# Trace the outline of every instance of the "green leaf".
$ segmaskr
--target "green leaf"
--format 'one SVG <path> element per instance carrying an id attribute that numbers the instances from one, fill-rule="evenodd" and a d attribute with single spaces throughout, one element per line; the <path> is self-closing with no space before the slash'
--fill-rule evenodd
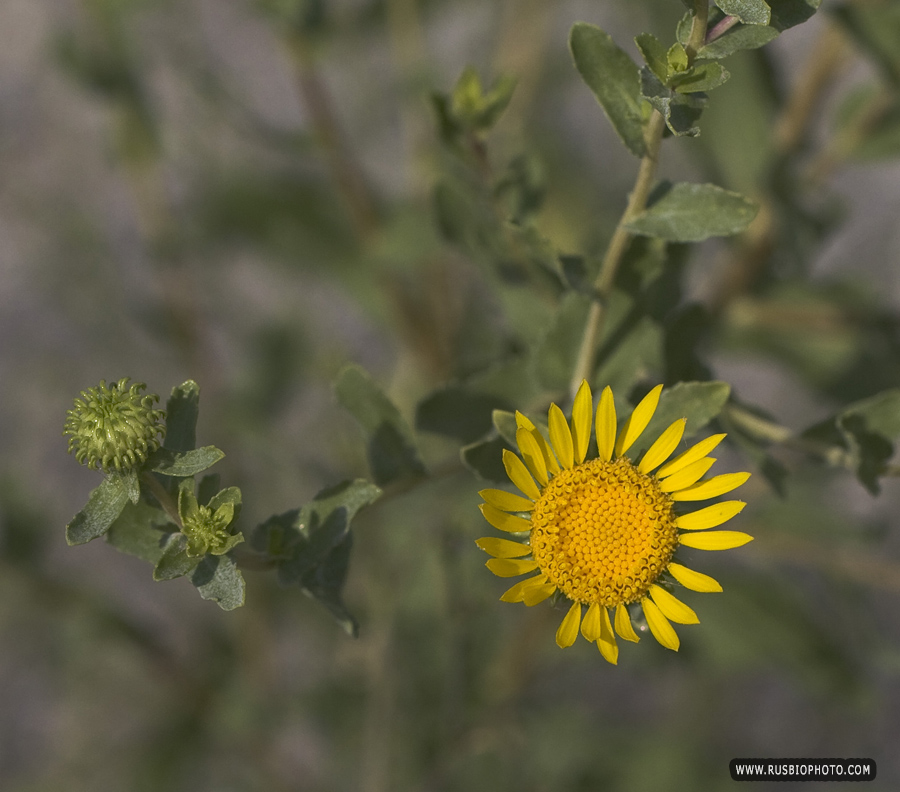
<path id="1" fill-rule="evenodd" d="M 321 490 L 312 501 L 304 505 L 300 510 L 297 525 L 309 527 L 315 514 L 319 516 L 320 520 L 339 508 L 345 509 L 348 524 L 361 509 L 376 502 L 382 495 L 381 489 L 365 479 L 356 479 L 351 481 L 346 481 L 331 487 Z"/>
<path id="2" fill-rule="evenodd" d="M 463 443 L 472 443 L 491 429 L 491 413 L 497 409 L 509 409 L 508 402 L 503 398 L 486 393 L 476 392 L 464 386 L 452 385 L 433 392 L 417 405 L 415 423 L 417 431 L 427 431 L 456 439 Z"/>
<path id="3" fill-rule="evenodd" d="M 506 441 L 510 448 L 515 448 L 517 444 L 516 433 L 518 428 L 515 413 L 501 410 L 494 410 L 492 417 L 492 422 L 497 432 L 502 439 Z"/>
<path id="4" fill-rule="evenodd" d="M 878 480 L 884 473 L 886 463 L 893 454 L 893 442 L 900 436 L 900 389 L 883 392 L 867 399 L 852 404 L 836 415 L 805 430 L 801 437 L 826 446 L 833 446 L 837 453 L 826 453 L 826 458 L 833 464 L 841 465 L 855 472 L 860 481 L 873 494 L 877 494 L 880 488 Z"/>
<path id="5" fill-rule="evenodd" d="M 749 25 L 768 25 L 771 18 L 771 10 L 768 4 L 762 0 L 715 0 L 716 5 L 726 14 L 736 17 L 742 22 Z"/>
<path id="6" fill-rule="evenodd" d="M 682 382 L 663 390 L 656 412 L 641 437 L 647 447 L 669 426 L 680 418 L 688 418 L 684 434 L 685 439 L 692 437 L 719 415 L 729 398 L 731 389 L 726 382 L 714 381 L 710 382 Z"/>
<path id="7" fill-rule="evenodd" d="M 355 365 L 346 366 L 339 374 L 334 387 L 339 403 L 355 417 L 368 437 L 368 458 L 376 484 L 383 485 L 398 479 L 423 476 L 426 470 L 419 457 L 413 434 L 397 408 L 382 391 L 366 371 Z"/>
<path id="8" fill-rule="evenodd" d="M 654 191 L 649 208 L 625 226 L 633 233 L 681 242 L 700 241 L 713 236 L 729 236 L 744 230 L 757 215 L 758 205 L 741 195 L 710 184 L 665 183 Z"/>
<path id="9" fill-rule="evenodd" d="M 635 156 L 644 156 L 646 149 L 644 138 L 644 120 L 641 107 L 639 70 L 629 56 L 614 43 L 609 35 L 599 28 L 585 23 L 576 23 L 571 30 L 570 46 L 576 67 L 585 82 L 592 91 L 615 129 L 624 143 Z"/>
<path id="10" fill-rule="evenodd" d="M 756 49 L 761 47 L 778 37 L 779 31 L 773 27 L 750 25 L 737 25 L 716 38 L 698 51 L 698 59 L 716 59 L 726 57 L 739 51 Z"/>
<path id="11" fill-rule="evenodd" d="M 245 582 L 232 556 L 222 556 L 207 556 L 203 558 L 191 577 L 191 581 L 197 588 L 202 598 L 216 602 L 223 610 L 230 611 L 243 605 L 245 601 Z"/>
<path id="12" fill-rule="evenodd" d="M 668 67 L 667 52 L 665 47 L 656 37 L 649 33 L 642 33 L 635 38 L 635 42 L 647 65 L 661 82 L 665 82 L 668 78 Z"/>
<path id="13" fill-rule="evenodd" d="M 584 333 L 585 326 L 592 300 L 587 296 L 573 292 L 565 295 L 560 302 L 552 326 L 535 350 L 535 371 L 539 382 L 545 387 L 551 390 L 565 390 L 569 385 Z"/>
<path id="14" fill-rule="evenodd" d="M 163 554 L 163 545 L 173 528 L 171 521 L 162 509 L 150 505 L 144 501 L 140 501 L 136 504 L 128 503 L 114 522 L 105 535 L 106 541 L 118 550 L 140 558 L 155 566 Z"/>
<path id="15" fill-rule="evenodd" d="M 150 470 L 170 477 L 190 477 L 209 468 L 225 456 L 224 452 L 213 446 L 207 446 L 202 448 L 181 452 L 177 452 L 161 447 L 146 460 Z"/>
<path id="16" fill-rule="evenodd" d="M 353 541 L 353 535 L 349 533 L 335 545 L 322 562 L 303 576 L 301 583 L 303 589 L 327 608 L 338 622 L 351 637 L 357 637 L 359 629 L 358 624 L 343 602 L 342 593 L 347 576 Z"/>
<path id="17" fill-rule="evenodd" d="M 467 468 L 481 478 L 495 482 L 508 483 L 509 479 L 502 462 L 502 450 L 509 447 L 502 438 L 497 437 L 478 441 L 462 448 L 460 452 L 462 462 Z"/>
<path id="18" fill-rule="evenodd" d="M 672 79 L 672 85 L 677 93 L 696 93 L 709 91 L 721 85 L 729 79 L 730 73 L 717 62 L 699 63 L 686 72 Z"/>
<path id="19" fill-rule="evenodd" d="M 662 114 L 670 131 L 677 136 L 697 136 L 701 132 L 697 124 L 707 101 L 705 95 L 680 94 L 663 85 L 649 69 L 643 68 L 641 74 L 642 94 L 652 106 Z"/>
<path id="20" fill-rule="evenodd" d="M 278 569 L 279 580 L 284 585 L 297 584 L 305 573 L 324 562 L 329 553 L 348 535 L 351 521 L 359 510 L 377 500 L 383 492 L 380 488 L 362 478 L 322 490 L 314 499 L 295 512 L 271 518 L 254 532 L 253 546 L 281 559 Z"/>
<path id="21" fill-rule="evenodd" d="M 133 504 L 137 504 L 140 498 L 140 485 L 137 470 L 132 470 L 127 472 L 119 474 L 112 474 L 120 477 L 125 488 L 130 502 Z"/>
<path id="22" fill-rule="evenodd" d="M 780 33 L 806 21 L 814 14 L 821 4 L 821 0 L 767 0 L 771 10 L 771 26 Z"/>
<path id="23" fill-rule="evenodd" d="M 166 408 L 166 434 L 163 446 L 171 451 L 180 452 L 190 451 L 196 447 L 196 427 L 199 411 L 199 387 L 196 382 L 189 380 L 173 389 Z"/>
<path id="24" fill-rule="evenodd" d="M 129 500 L 128 489 L 121 476 L 110 476 L 91 492 L 88 502 L 82 510 L 71 520 L 66 529 L 66 540 L 69 545 L 83 544 L 104 535 L 121 513 Z"/>
<path id="25" fill-rule="evenodd" d="M 162 553 L 153 571 L 153 580 L 158 581 L 164 581 L 178 578 L 192 573 L 197 567 L 201 561 L 201 557 L 192 557 L 187 554 L 188 543 L 186 535 L 179 533 L 170 534 Z"/>
<path id="26" fill-rule="evenodd" d="M 737 24 L 712 40 L 698 52 L 698 58 L 709 59 L 722 58 L 739 51 L 759 48 L 770 42 L 782 32 L 809 19 L 819 7 L 821 0 L 767 0 L 770 11 L 770 24 Z M 749 0 L 728 0 L 736 4 L 749 2 Z M 715 24 L 711 20 L 710 31 L 715 30 Z"/>

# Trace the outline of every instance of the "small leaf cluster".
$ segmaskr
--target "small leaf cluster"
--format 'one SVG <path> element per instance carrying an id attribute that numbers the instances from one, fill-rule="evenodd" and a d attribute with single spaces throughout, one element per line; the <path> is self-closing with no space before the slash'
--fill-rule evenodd
<path id="1" fill-rule="evenodd" d="M 240 565 L 276 570 L 281 584 L 296 585 L 325 605 L 352 635 L 358 626 L 341 599 L 353 540 L 348 526 L 358 510 L 379 498 L 382 490 L 363 479 L 329 488 L 307 505 L 287 514 L 273 516 L 248 532 L 250 551 L 240 556 L 236 551 L 246 538 L 240 527 L 242 495 L 238 486 L 221 487 L 218 475 L 204 473 L 225 455 L 214 446 L 196 447 L 196 425 L 199 414 L 199 387 L 191 380 L 173 389 L 166 406 L 165 444 L 126 470 L 113 469 L 90 496 L 87 504 L 66 527 L 69 545 L 82 544 L 102 536 L 115 548 L 152 563 L 154 581 L 188 578 L 204 599 L 215 601 L 222 608 L 229 611 L 244 604 L 246 587 Z M 158 422 L 164 413 L 145 407 Z M 83 399 L 74 408 L 81 411 L 92 401 Z M 67 424 L 67 433 L 79 429 L 71 419 Z M 128 381 L 117 382 L 119 393 Z"/>

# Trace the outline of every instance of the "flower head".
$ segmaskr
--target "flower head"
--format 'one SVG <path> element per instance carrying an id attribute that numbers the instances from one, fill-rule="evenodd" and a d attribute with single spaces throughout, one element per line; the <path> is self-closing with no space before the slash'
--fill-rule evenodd
<path id="1" fill-rule="evenodd" d="M 235 517 L 235 502 L 222 501 L 218 495 L 206 506 L 201 506 L 192 492 L 183 488 L 179 494 L 179 515 L 182 521 L 183 532 L 187 540 L 187 554 L 192 557 L 200 557 L 207 554 L 222 555 L 244 540 L 242 534 L 232 534 L 229 528 Z"/>
<path id="2" fill-rule="evenodd" d="M 753 540 L 748 534 L 734 531 L 705 531 L 720 525 L 744 509 L 743 501 L 724 501 L 690 513 L 680 513 L 680 504 L 711 499 L 733 490 L 748 480 L 750 473 L 729 473 L 701 481 L 716 460 L 707 456 L 726 435 L 712 435 L 670 460 L 683 436 L 686 419 L 675 420 L 649 447 L 637 463 L 625 456 L 646 428 L 656 410 L 663 386 L 657 386 L 639 403 L 618 433 L 613 395 L 608 386 L 601 395 L 595 422 L 597 456 L 588 460 L 594 404 L 588 383 L 583 381 L 574 401 L 571 423 L 554 403 L 548 413 L 549 443 L 530 419 L 516 412 L 519 456 L 504 449 L 503 460 L 508 476 L 525 497 L 496 489 L 483 489 L 481 511 L 492 526 L 515 536 L 515 540 L 495 537 L 480 538 L 476 544 L 492 556 L 486 565 L 497 576 L 510 577 L 537 572 L 506 591 L 500 599 L 532 606 L 556 594 L 572 603 L 555 636 L 559 647 L 572 646 L 580 630 L 585 639 L 596 643 L 605 659 L 615 664 L 619 655 L 615 634 L 628 641 L 639 641 L 631 617 L 644 621 L 661 645 L 677 651 L 681 642 L 670 622 L 693 624 L 699 621 L 694 611 L 670 592 L 673 582 L 696 592 L 722 591 L 718 581 L 673 561 L 679 546 L 708 550 L 732 549 Z"/>
<path id="3" fill-rule="evenodd" d="M 83 391 L 80 398 L 76 398 L 72 409 L 68 410 L 63 434 L 69 436 L 68 451 L 75 452 L 77 461 L 93 469 L 102 469 L 105 473 L 130 471 L 144 462 L 150 454 L 159 448 L 159 436 L 165 434 L 165 411 L 152 408 L 159 398 L 156 394 L 140 395 L 146 386 L 142 383 L 128 384 L 130 378 L 126 377 L 108 386 L 105 380 L 101 380 L 98 386 Z"/>

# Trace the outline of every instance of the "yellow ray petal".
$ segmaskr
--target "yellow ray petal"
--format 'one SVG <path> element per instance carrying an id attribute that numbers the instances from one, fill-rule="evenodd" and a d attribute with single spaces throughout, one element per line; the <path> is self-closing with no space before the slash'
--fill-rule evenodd
<path id="1" fill-rule="evenodd" d="M 691 501 L 704 500 L 722 495 L 735 489 L 747 481 L 751 474 L 747 472 L 739 472 L 720 475 L 673 493 L 669 496 L 675 501 Z"/>
<path id="2" fill-rule="evenodd" d="M 590 642 L 595 642 L 600 638 L 602 630 L 601 607 L 598 602 L 594 602 L 589 607 L 581 626 L 582 635 Z"/>
<path id="3" fill-rule="evenodd" d="M 613 394 L 608 385 L 603 391 L 597 409 L 595 426 L 598 448 L 598 457 L 603 461 L 610 461 L 615 447 L 617 422 Z"/>
<path id="4" fill-rule="evenodd" d="M 548 483 L 548 479 L 546 465 L 540 447 L 532 433 L 525 429 L 518 429 L 516 433 L 516 441 L 525 464 L 532 476 L 537 480 L 540 485 L 544 486 Z"/>
<path id="5" fill-rule="evenodd" d="M 534 423 L 520 412 L 517 410 L 516 415 L 517 427 L 526 429 L 532 433 L 542 452 L 546 466 L 550 473 L 554 475 L 560 471 L 558 463 L 541 431 L 536 427 Z"/>
<path id="6" fill-rule="evenodd" d="M 679 534 L 679 543 L 684 546 L 704 550 L 725 550 L 739 547 L 752 541 L 753 537 L 743 532 L 731 531 L 708 531 L 710 532 Z"/>
<path id="7" fill-rule="evenodd" d="M 683 530 L 701 530 L 715 527 L 724 523 L 743 510 L 747 503 L 739 501 L 726 501 L 703 508 L 697 511 L 682 515 L 676 518 L 676 526 Z"/>
<path id="8" fill-rule="evenodd" d="M 481 549 L 490 555 L 497 558 L 518 558 L 527 555 L 531 552 L 531 547 L 520 543 L 505 539 L 496 537 L 486 537 L 476 540 L 476 545 Z"/>
<path id="9" fill-rule="evenodd" d="M 501 597 L 501 601 L 512 603 L 524 601 L 525 592 L 532 588 L 542 585 L 546 578 L 542 573 L 537 576 L 518 582 L 505 592 Z"/>
<path id="10" fill-rule="evenodd" d="M 503 449 L 502 456 L 504 466 L 507 474 L 514 485 L 526 496 L 534 501 L 540 497 L 540 491 L 529 473 L 523 462 L 512 452 L 507 449 Z"/>
<path id="11" fill-rule="evenodd" d="M 699 623 L 699 619 L 693 610 L 669 592 L 654 583 L 649 590 L 650 595 L 655 603 L 663 614 L 665 616 L 672 621 L 683 624 L 694 624 Z"/>
<path id="12" fill-rule="evenodd" d="M 522 559 L 492 558 L 487 561 L 486 565 L 491 572 L 499 577 L 511 577 L 527 573 L 533 571 L 538 568 L 538 563 L 532 560 Z"/>
<path id="13" fill-rule="evenodd" d="M 659 485 L 662 491 L 669 493 L 685 489 L 695 484 L 705 475 L 717 459 L 710 457 L 704 457 L 662 480 Z"/>
<path id="14" fill-rule="evenodd" d="M 575 463 L 580 465 L 584 460 L 587 452 L 590 439 L 593 409 L 592 394 L 587 381 L 583 380 L 574 400 L 571 424 L 572 435 L 574 447 Z"/>
<path id="15" fill-rule="evenodd" d="M 660 468 L 656 476 L 662 478 L 673 474 L 690 464 L 704 457 L 718 445 L 726 436 L 726 434 L 717 434 L 700 441 L 690 448 Z"/>
<path id="16" fill-rule="evenodd" d="M 597 644 L 602 656 L 611 664 L 616 665 L 618 656 L 618 648 L 614 633 L 613 633 L 609 615 L 607 608 L 603 606 L 601 618 L 601 634 L 597 642 Z"/>
<path id="17" fill-rule="evenodd" d="M 616 607 L 615 622 L 615 628 L 620 637 L 626 640 L 636 643 L 640 640 L 633 627 L 627 607 L 621 603 Z"/>
<path id="18" fill-rule="evenodd" d="M 533 510 L 535 504 L 530 500 L 522 497 L 499 489 L 486 489 L 479 492 L 479 495 L 490 505 L 502 511 L 509 512 L 529 512 Z"/>
<path id="19" fill-rule="evenodd" d="M 530 521 L 514 515 L 503 512 L 488 504 L 480 504 L 479 507 L 486 520 L 494 527 L 502 531 L 515 533 L 531 531 L 531 523 Z"/>
<path id="20" fill-rule="evenodd" d="M 523 600 L 526 606 L 530 607 L 536 605 L 550 597 L 558 588 L 553 584 L 549 583 L 548 584 L 538 585 L 530 587 L 525 592 Z"/>
<path id="21" fill-rule="evenodd" d="M 686 423 L 686 417 L 672 423 L 659 437 L 647 451 L 638 467 L 639 471 L 646 474 L 662 464 L 673 452 L 680 442 L 683 435 Z"/>
<path id="22" fill-rule="evenodd" d="M 709 576 L 689 569 L 681 565 L 674 563 L 670 563 L 666 570 L 684 587 L 694 591 L 709 593 L 722 591 L 721 585 L 713 578 Z"/>
<path id="23" fill-rule="evenodd" d="M 641 602 L 647 623 L 652 633 L 658 642 L 663 646 L 677 652 L 680 646 L 680 641 L 674 629 L 666 618 L 652 600 L 645 597 Z"/>
<path id="24" fill-rule="evenodd" d="M 548 420 L 551 443 L 561 466 L 566 469 L 574 467 L 574 451 L 571 432 L 561 409 L 555 404 L 551 404 L 548 416 Z"/>
<path id="25" fill-rule="evenodd" d="M 574 603 L 564 618 L 557 631 L 556 636 L 556 642 L 560 648 L 565 648 L 572 645 L 576 639 L 579 629 L 581 618 L 581 603 Z"/>
<path id="26" fill-rule="evenodd" d="M 628 450 L 643 432 L 655 413 L 663 387 L 662 385 L 658 385 L 649 392 L 634 409 L 620 432 L 615 448 L 615 456 L 620 456 Z"/>

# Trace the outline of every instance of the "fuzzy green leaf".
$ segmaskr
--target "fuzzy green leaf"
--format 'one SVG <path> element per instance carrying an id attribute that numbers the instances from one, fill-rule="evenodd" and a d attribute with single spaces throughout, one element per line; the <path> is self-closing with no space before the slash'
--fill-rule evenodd
<path id="1" fill-rule="evenodd" d="M 254 536 L 254 546 L 259 547 L 262 543 L 269 547 L 274 541 L 276 548 L 286 557 L 279 563 L 278 574 L 282 585 L 297 584 L 302 576 L 323 562 L 331 551 L 348 535 L 351 521 L 359 510 L 377 500 L 383 494 L 380 488 L 363 479 L 357 479 L 323 490 L 312 500 L 296 512 L 296 517 L 287 532 L 282 527 L 280 539 L 278 535 L 279 524 L 268 521 L 257 529 Z M 290 531 L 294 531 L 297 535 L 291 536 Z M 260 531 L 265 531 L 265 536 L 260 535 Z"/>
<path id="2" fill-rule="evenodd" d="M 349 611 L 343 601 L 342 592 L 346 580 L 353 541 L 353 535 L 349 533 L 334 546 L 322 562 L 303 576 L 301 583 L 303 589 L 327 608 L 338 622 L 351 637 L 357 637 L 359 629 L 357 621 Z"/>
<path id="3" fill-rule="evenodd" d="M 760 48 L 779 36 L 779 31 L 769 26 L 743 25 L 736 25 L 703 47 L 698 52 L 698 58 L 705 59 L 713 59 L 722 58 L 743 50 L 748 50 Z"/>
<path id="4" fill-rule="evenodd" d="M 641 71 L 642 94 L 656 110 L 662 114 L 670 131 L 677 136 L 699 136 L 700 130 L 697 124 L 707 101 L 702 93 L 698 95 L 677 93 L 660 82 L 649 69 L 645 68 Z"/>
<path id="5" fill-rule="evenodd" d="M 763 0 L 715 0 L 716 5 L 726 14 L 736 17 L 742 22 L 749 25 L 768 25 L 771 17 L 771 10 L 768 4 Z"/>
<path id="6" fill-rule="evenodd" d="M 495 410 L 492 415 L 492 422 L 497 432 L 504 441 L 512 448 L 516 448 L 516 433 L 518 428 L 515 413 L 501 410 Z"/>
<path id="7" fill-rule="evenodd" d="M 672 85 L 677 93 L 693 93 L 706 92 L 720 86 L 729 79 L 730 73 L 717 62 L 710 62 L 699 64 L 672 79 Z"/>
<path id="8" fill-rule="evenodd" d="M 224 452 L 213 446 L 207 446 L 202 448 L 181 452 L 176 452 L 166 448 L 159 449 L 146 460 L 150 470 L 170 477 L 190 477 L 209 468 L 225 456 Z"/>
<path id="9" fill-rule="evenodd" d="M 491 429 L 491 413 L 497 409 L 509 409 L 510 405 L 505 399 L 489 394 L 474 391 L 464 386 L 452 385 L 433 392 L 417 405 L 415 422 L 417 430 L 431 432 L 456 439 L 463 443 L 471 443 Z"/>
<path id="10" fill-rule="evenodd" d="M 70 521 L 66 528 L 66 540 L 69 545 L 83 544 L 104 535 L 119 516 L 129 501 L 128 488 L 120 476 L 111 475 L 91 492 L 87 505 Z"/>
<path id="11" fill-rule="evenodd" d="M 189 556 L 187 552 L 188 542 L 184 534 L 180 533 L 172 533 L 164 546 L 163 551 L 153 571 L 153 580 L 158 581 L 165 581 L 191 574 L 200 562 L 201 558 Z"/>
<path id="12" fill-rule="evenodd" d="M 180 452 L 190 451 L 196 447 L 196 427 L 199 411 L 199 387 L 196 382 L 189 380 L 179 386 L 174 388 L 167 402 L 166 413 L 166 434 L 163 446 L 171 451 Z"/>
<path id="13" fill-rule="evenodd" d="M 243 605 L 245 601 L 245 583 L 237 564 L 231 556 L 205 556 L 191 575 L 191 581 L 197 588 L 202 598 L 216 602 L 223 610 L 230 611 Z"/>
<path id="14" fill-rule="evenodd" d="M 741 195 L 710 184 L 677 183 L 673 185 L 665 184 L 655 190 L 649 208 L 627 224 L 626 228 L 633 233 L 679 242 L 701 241 L 713 236 L 729 236 L 744 230 L 757 215 L 758 205 Z"/>
<path id="15" fill-rule="evenodd" d="M 724 382 L 712 381 L 710 382 L 683 382 L 666 389 L 662 392 L 657 410 L 641 438 L 648 445 L 675 421 L 682 417 L 687 419 L 684 435 L 685 439 L 692 437 L 720 414 L 730 395 L 730 386 Z"/>
<path id="16" fill-rule="evenodd" d="M 351 365 L 344 368 L 339 374 L 335 384 L 335 390 L 339 403 L 355 417 L 368 437 L 367 452 L 374 479 L 379 486 L 398 479 L 423 476 L 426 470 L 419 457 L 413 433 L 397 408 L 384 393 L 367 372 L 358 366 Z"/>
<path id="17" fill-rule="evenodd" d="M 502 462 L 502 450 L 509 447 L 505 441 L 499 437 L 478 441 L 462 448 L 460 454 L 463 464 L 472 472 L 481 478 L 495 482 L 508 483 L 509 479 Z"/>
<path id="18" fill-rule="evenodd" d="M 173 526 L 169 518 L 162 509 L 150 505 L 144 501 L 140 501 L 136 504 L 127 504 L 105 535 L 106 541 L 118 550 L 141 558 L 155 566 L 163 554 L 163 546 Z"/>
<path id="19" fill-rule="evenodd" d="M 644 120 L 641 107 L 639 70 L 629 56 L 614 43 L 609 35 L 599 28 L 585 23 L 575 23 L 570 34 L 570 46 L 576 67 L 585 82 L 594 94 L 618 134 L 630 151 L 636 156 L 643 156 L 646 151 L 644 136 Z"/>
<path id="20" fill-rule="evenodd" d="M 647 65 L 660 81 L 665 82 L 668 78 L 668 71 L 667 52 L 665 47 L 656 37 L 649 33 L 642 33 L 635 38 L 635 42 Z"/>
<path id="21" fill-rule="evenodd" d="M 137 470 L 133 470 L 120 474 L 114 474 L 119 475 L 126 490 L 129 500 L 133 504 L 137 504 L 140 498 L 140 485 Z"/>

